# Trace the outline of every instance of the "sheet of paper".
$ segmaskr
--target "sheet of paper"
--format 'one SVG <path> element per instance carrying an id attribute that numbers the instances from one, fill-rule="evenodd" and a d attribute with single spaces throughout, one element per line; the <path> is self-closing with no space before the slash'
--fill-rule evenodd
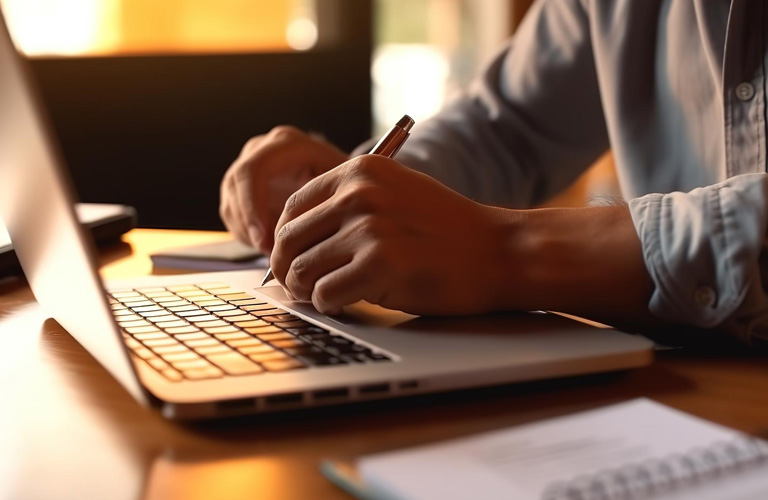
<path id="1" fill-rule="evenodd" d="M 735 431 L 683 413 L 645 399 L 639 399 L 605 408 L 481 435 L 413 449 L 367 456 L 357 461 L 358 469 L 368 485 L 388 498 L 408 500 L 445 500 L 474 498 L 487 500 L 538 499 L 549 485 L 558 480 L 567 481 L 582 475 L 589 475 L 625 464 L 639 464 L 649 459 L 663 459 L 675 453 L 684 453 L 719 442 L 737 439 L 741 435 Z M 703 499 L 703 495 L 691 496 L 679 492 L 674 500 Z M 754 486 L 765 488 L 766 483 L 764 469 L 761 478 Z M 735 495 L 725 497 L 721 490 L 719 498 L 740 498 Z"/>

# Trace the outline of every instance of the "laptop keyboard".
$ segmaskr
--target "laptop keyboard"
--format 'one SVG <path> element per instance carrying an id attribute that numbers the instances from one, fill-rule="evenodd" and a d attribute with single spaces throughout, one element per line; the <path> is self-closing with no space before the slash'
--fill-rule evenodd
<path id="1" fill-rule="evenodd" d="M 123 331 L 124 340 L 135 358 L 143 360 L 170 381 L 212 379 L 227 376 L 238 376 L 352 364 L 389 362 L 391 357 L 305 321 L 296 316 L 245 293 L 218 283 L 156 287 L 110 291 L 109 300 L 115 318 Z"/>

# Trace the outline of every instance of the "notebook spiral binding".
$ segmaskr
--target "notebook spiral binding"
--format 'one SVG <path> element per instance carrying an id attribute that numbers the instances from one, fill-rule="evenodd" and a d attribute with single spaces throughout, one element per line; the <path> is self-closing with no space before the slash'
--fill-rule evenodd
<path id="1" fill-rule="evenodd" d="M 653 460 L 636 464 L 629 464 L 613 469 L 608 469 L 591 475 L 578 477 L 568 481 L 560 481 L 550 484 L 542 496 L 542 500 L 628 500 L 649 499 L 687 486 L 706 482 L 731 473 L 768 463 L 768 443 L 749 437 L 743 437 L 733 441 L 716 443 L 706 448 L 697 448 L 683 454 L 676 454 L 660 460 Z"/>

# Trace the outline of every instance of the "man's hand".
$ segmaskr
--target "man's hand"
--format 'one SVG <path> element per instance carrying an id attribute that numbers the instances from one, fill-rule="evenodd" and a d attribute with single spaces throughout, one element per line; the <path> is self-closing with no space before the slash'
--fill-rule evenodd
<path id="1" fill-rule="evenodd" d="M 506 310 L 557 310 L 600 320 L 649 321 L 647 306 L 652 287 L 629 211 L 626 207 L 602 207 L 574 209 L 511 210 L 486 206 L 465 198 L 431 178 L 384 157 L 367 155 L 352 159 L 309 182 L 289 198 L 277 225 L 271 264 L 276 277 L 288 293 L 301 300 L 311 300 L 319 311 L 335 315 L 345 306 L 361 300 L 416 314 L 451 315 Z"/>
<path id="2" fill-rule="evenodd" d="M 279 126 L 265 135 L 254 137 L 246 143 L 240 155 L 226 173 L 221 186 L 220 215 L 228 230 L 240 240 L 268 252 L 272 250 L 275 225 L 283 209 L 286 199 L 310 180 L 347 160 L 349 156 L 330 144 L 287 126 Z"/>
<path id="3" fill-rule="evenodd" d="M 351 160 L 309 182 L 289 198 L 277 225 L 271 263 L 276 279 L 298 300 L 311 300 L 320 311 L 331 314 L 338 313 L 343 306 L 364 300 L 390 308 L 421 314 L 461 314 L 487 312 L 499 306 L 496 298 L 499 259 L 497 210 L 474 202 L 449 189 L 434 179 L 405 167 L 393 160 L 381 156 L 366 155 Z"/>

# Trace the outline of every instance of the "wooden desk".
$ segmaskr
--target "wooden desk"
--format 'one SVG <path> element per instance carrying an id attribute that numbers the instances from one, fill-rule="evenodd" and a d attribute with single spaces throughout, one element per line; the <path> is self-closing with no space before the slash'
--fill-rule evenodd
<path id="1" fill-rule="evenodd" d="M 758 435 L 768 436 L 768 364 L 765 357 L 747 354 L 698 354 L 680 351 L 661 352 L 654 366 L 632 372 L 571 379 L 284 414 L 184 425 L 169 422 L 138 406 L 77 343 L 54 322 L 44 319 L 23 281 L 0 283 L 0 464 L 0 498 L 19 499 L 211 499 L 349 499 L 318 473 L 318 464 L 322 457 L 351 455 L 449 438 L 572 412 L 643 395 L 699 416 Z M 160 248 L 223 239 L 223 233 L 135 230 L 124 237 L 126 243 L 103 252 L 103 274 L 111 279 L 151 272 L 147 254 Z"/>

